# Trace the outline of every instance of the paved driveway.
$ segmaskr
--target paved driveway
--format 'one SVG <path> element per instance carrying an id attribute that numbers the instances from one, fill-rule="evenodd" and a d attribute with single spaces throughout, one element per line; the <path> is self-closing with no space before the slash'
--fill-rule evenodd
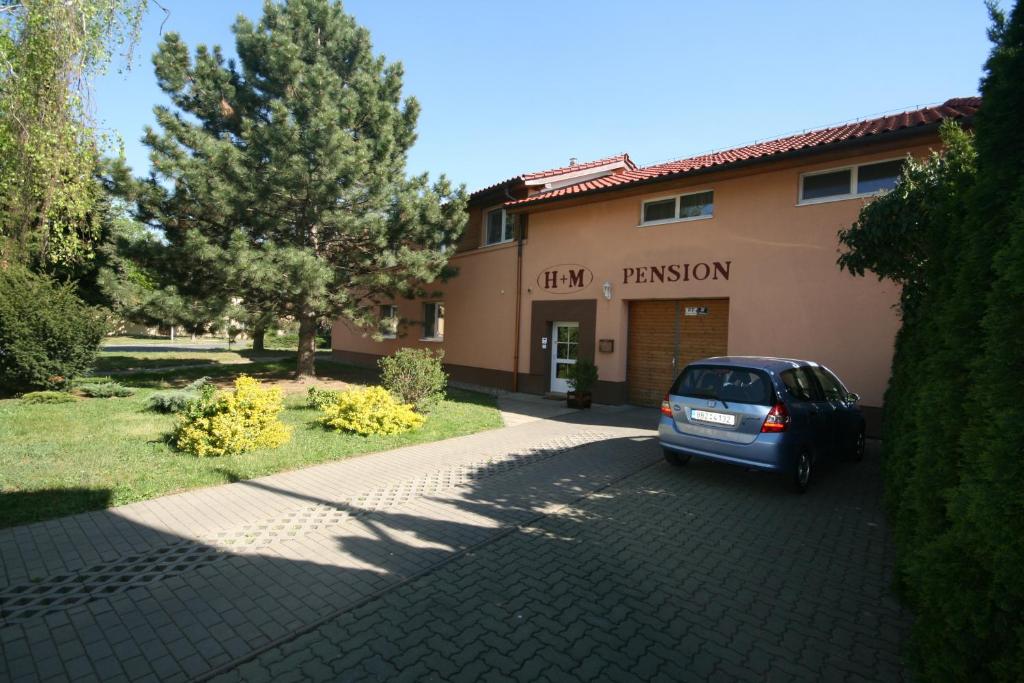
<path id="1" fill-rule="evenodd" d="M 794 496 L 770 476 L 700 462 L 679 470 L 663 464 L 649 428 L 653 412 L 633 409 L 539 418 L 514 427 L 143 503 L 0 532 L 3 563 L 0 679 L 428 680 L 903 680 L 898 654 L 907 619 L 887 590 L 892 556 L 880 514 L 876 448 L 861 465 L 841 465 L 825 473 L 808 496 Z"/>

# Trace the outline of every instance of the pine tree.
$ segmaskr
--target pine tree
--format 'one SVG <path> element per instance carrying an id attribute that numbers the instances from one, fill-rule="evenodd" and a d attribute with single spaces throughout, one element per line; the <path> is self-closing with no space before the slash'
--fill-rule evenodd
<path id="1" fill-rule="evenodd" d="M 406 177 L 406 155 L 414 140 L 419 107 L 413 98 L 402 99 L 402 67 L 374 54 L 368 32 L 344 12 L 340 3 L 323 0 L 288 0 L 279 4 L 267 2 L 258 25 L 241 16 L 233 25 L 238 61 L 225 61 L 220 47 L 198 46 L 193 59 L 178 34 L 167 34 L 153 59 L 159 84 L 174 106 L 155 108 L 159 130 L 147 130 L 144 141 L 151 149 L 152 175 L 136 195 L 139 218 L 162 231 L 172 261 L 187 263 L 193 272 L 182 274 L 178 286 L 192 294 L 225 294 L 258 303 L 263 312 L 296 319 L 299 324 L 298 375 L 315 375 L 315 334 L 319 321 L 343 317 L 370 328 L 377 302 L 425 293 L 426 284 L 453 274 L 446 260 L 465 223 L 465 189 L 453 187 L 443 176 L 431 186 L 426 175 Z"/>

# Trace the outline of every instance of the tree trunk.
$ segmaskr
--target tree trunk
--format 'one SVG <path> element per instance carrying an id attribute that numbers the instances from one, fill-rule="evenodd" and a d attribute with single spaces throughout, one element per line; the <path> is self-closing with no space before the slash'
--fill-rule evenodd
<path id="1" fill-rule="evenodd" d="M 308 376 L 315 377 L 316 325 L 316 316 L 301 316 L 299 323 L 299 336 L 297 370 L 296 375 L 300 377 Z"/>
<path id="2" fill-rule="evenodd" d="M 265 346 L 266 324 L 262 323 L 256 323 L 253 328 L 252 333 L 252 351 L 261 352 L 265 350 Z"/>

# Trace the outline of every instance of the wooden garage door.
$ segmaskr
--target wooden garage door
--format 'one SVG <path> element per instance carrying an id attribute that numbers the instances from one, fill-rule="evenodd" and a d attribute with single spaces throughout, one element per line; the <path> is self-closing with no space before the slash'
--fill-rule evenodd
<path id="1" fill-rule="evenodd" d="M 630 303 L 627 360 L 627 383 L 630 402 L 641 405 L 658 405 L 676 377 L 677 372 L 689 362 L 708 356 L 725 355 L 727 351 L 729 299 L 637 300 Z M 686 315 L 687 308 L 699 314 Z"/>

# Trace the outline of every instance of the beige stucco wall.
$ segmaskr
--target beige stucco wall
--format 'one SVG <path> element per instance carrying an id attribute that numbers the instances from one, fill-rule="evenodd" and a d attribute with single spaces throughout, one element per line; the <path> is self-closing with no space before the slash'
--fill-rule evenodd
<path id="1" fill-rule="evenodd" d="M 436 283 L 425 288 L 440 292 L 440 296 L 429 300 L 443 301 L 445 306 L 445 333 L 443 342 L 422 340 L 423 302 L 403 299 L 390 302 L 398 306 L 400 317 L 408 322 L 397 338 L 375 341 L 366 333 L 343 321 L 336 322 L 332 330 L 332 349 L 377 355 L 386 355 L 403 346 L 444 349 L 446 363 L 506 371 L 512 368 L 512 340 L 514 336 L 515 245 L 511 243 L 455 255 L 450 263 L 459 269 L 458 275 L 447 283 Z"/>
<path id="2" fill-rule="evenodd" d="M 615 192 L 572 206 L 531 211 L 524 248 L 520 372 L 529 373 L 531 341 L 550 332 L 530 329 L 530 311 L 534 300 L 597 299 L 596 337 L 615 340 L 615 352 L 595 354 L 602 381 L 625 382 L 629 299 L 730 298 L 729 354 L 772 355 L 810 358 L 831 366 L 868 405 L 880 406 L 888 377 L 894 337 L 898 327 L 896 287 L 869 277 L 859 279 L 837 269 L 837 231 L 853 222 L 866 199 L 856 198 L 798 207 L 799 173 L 871 161 L 926 154 L 936 139 L 910 147 L 889 145 L 872 153 L 836 154 L 800 163 L 790 162 L 716 174 L 632 192 L 628 197 Z M 513 352 L 515 251 L 510 245 L 456 255 L 452 262 L 460 267 L 460 275 L 443 286 L 446 308 L 445 361 L 458 365 L 509 371 Z M 715 190 L 713 218 L 638 228 L 642 200 L 707 189 Z M 729 278 L 651 283 L 623 283 L 623 268 L 642 266 L 728 262 Z M 420 345 L 416 326 L 402 339 L 375 342 L 339 324 L 333 334 L 334 349 L 385 355 L 401 345 Z M 560 294 L 545 290 L 536 280 L 543 272 L 562 263 L 584 265 L 594 276 L 585 288 Z M 421 318 L 419 302 L 398 302 L 403 317 Z M 600 288 L 605 281 L 612 284 L 612 300 L 605 299 Z"/>

